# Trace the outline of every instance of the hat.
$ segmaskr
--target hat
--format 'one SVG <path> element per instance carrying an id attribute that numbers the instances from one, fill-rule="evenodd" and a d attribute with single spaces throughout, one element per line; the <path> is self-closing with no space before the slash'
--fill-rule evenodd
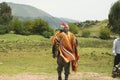
<path id="1" fill-rule="evenodd" d="M 64 22 L 62 22 L 60 26 L 60 30 L 64 30 L 64 28 L 69 28 L 68 24 Z"/>

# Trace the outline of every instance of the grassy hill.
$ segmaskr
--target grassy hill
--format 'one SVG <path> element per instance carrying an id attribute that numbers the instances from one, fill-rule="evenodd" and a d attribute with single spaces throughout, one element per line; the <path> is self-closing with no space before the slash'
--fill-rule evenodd
<path id="1" fill-rule="evenodd" d="M 89 27 L 85 27 L 82 29 L 80 29 L 80 34 L 81 34 L 83 30 L 87 30 L 90 31 L 90 36 L 93 36 L 98 37 L 99 35 L 99 33 L 100 29 L 105 27 L 106 25 L 107 27 L 108 21 L 109 20 L 102 20 L 104 21 L 99 21 L 97 24 L 88 26 Z"/>
<path id="2" fill-rule="evenodd" d="M 0 35 L 0 74 L 14 74 L 30 72 L 33 73 L 57 73 L 56 70 L 57 65 L 56 63 L 56 59 L 54 59 L 52 58 L 51 47 L 51 40 L 38 35 L 25 36 L 12 34 L 6 34 L 4 35 Z M 107 75 L 110 75 L 111 73 L 113 62 L 113 57 L 111 52 L 112 46 L 112 41 L 114 40 L 102 40 L 94 38 L 80 38 L 78 37 L 79 44 L 78 51 L 79 49 L 80 59 L 78 63 L 79 63 L 78 72 L 92 72 L 103 73 Z"/>

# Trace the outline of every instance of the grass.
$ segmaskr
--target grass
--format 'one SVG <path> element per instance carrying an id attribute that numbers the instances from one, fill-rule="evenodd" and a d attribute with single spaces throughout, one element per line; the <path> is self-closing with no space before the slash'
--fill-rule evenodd
<path id="1" fill-rule="evenodd" d="M 112 46 L 113 40 L 102 40 L 98 38 L 79 38 L 78 37 L 79 45 L 82 49 L 84 46 L 84 48 L 88 47 L 92 48 L 90 47 L 95 48 L 112 48 Z"/>
<path id="2" fill-rule="evenodd" d="M 30 40 L 28 39 L 33 40 L 35 40 L 40 41 L 38 40 L 42 41 L 40 40 L 45 40 L 47 39 L 42 36 L 38 35 L 32 35 L 26 36 L 22 35 L 8 34 L 3 34 L 5 35 L 0 35 L 0 40 L 4 40 L 13 41 L 21 40 L 19 41 Z"/>
<path id="3" fill-rule="evenodd" d="M 90 36 L 93 37 L 99 37 L 99 35 L 100 29 L 105 27 L 106 25 L 107 27 L 108 21 L 109 20 L 104 20 L 100 22 L 95 25 L 90 26 L 86 28 L 84 28 L 80 30 L 80 32 L 79 36 L 82 32 L 82 30 L 86 30 L 90 31 Z"/>
<path id="4" fill-rule="evenodd" d="M 111 48 L 106 48 L 108 49 L 104 48 L 82 48 L 81 50 L 80 48 L 81 59 L 80 57 L 79 66 L 79 70 L 85 72 L 83 71 L 89 72 L 93 72 L 102 73 L 111 74 L 112 67 L 113 63 L 113 57 L 111 53 Z"/>
<path id="5" fill-rule="evenodd" d="M 57 60 L 52 58 L 51 47 L 50 39 L 47 39 L 41 36 L 35 35 L 28 36 L 24 36 L 12 34 L 8 34 L 4 35 L 0 35 L 0 74 L 11 74 L 9 75 L 15 74 L 28 72 L 37 73 L 56 73 L 56 69 L 57 65 L 56 61 Z M 94 38 L 78 38 L 79 44 L 78 50 L 79 50 L 80 57 L 78 70 L 80 71 L 78 72 L 95 72 L 100 73 L 111 74 L 112 67 L 113 63 L 113 56 L 111 52 L 112 52 L 112 41 L 114 40 L 102 40 Z"/>

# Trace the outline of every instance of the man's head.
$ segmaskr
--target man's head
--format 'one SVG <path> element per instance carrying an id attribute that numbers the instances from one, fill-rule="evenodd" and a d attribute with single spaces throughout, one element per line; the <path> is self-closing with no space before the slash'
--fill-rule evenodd
<path id="1" fill-rule="evenodd" d="M 68 32 L 69 31 L 69 27 L 67 23 L 63 22 L 62 22 L 60 26 L 60 30 L 63 31 Z"/>

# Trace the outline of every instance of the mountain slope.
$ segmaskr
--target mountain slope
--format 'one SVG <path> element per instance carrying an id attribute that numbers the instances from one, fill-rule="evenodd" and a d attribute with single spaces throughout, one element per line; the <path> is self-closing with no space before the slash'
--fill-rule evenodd
<path id="1" fill-rule="evenodd" d="M 50 26 L 50 27 L 54 28 L 58 28 L 60 24 L 60 23 L 63 21 L 58 18 L 54 17 L 47 13 L 41 10 L 31 6 L 22 4 L 8 3 L 8 4 L 12 9 L 12 15 L 16 17 L 18 17 L 22 19 L 33 19 L 40 18 L 48 22 Z"/>
<path id="2" fill-rule="evenodd" d="M 75 22 L 79 22 L 79 21 L 71 19 L 65 18 L 60 18 L 62 21 L 74 23 Z"/>
<path id="3" fill-rule="evenodd" d="M 31 6 L 22 4 L 10 3 L 7 4 L 12 8 L 12 14 L 14 17 L 18 17 L 23 20 L 33 19 L 40 18 L 48 22 L 50 26 L 50 27 L 54 28 L 58 28 L 61 23 L 61 22 L 65 21 L 66 22 L 76 22 L 73 20 L 67 19 L 63 18 L 65 19 L 61 18 L 63 19 L 55 17 L 54 17 L 47 13 L 41 10 Z"/>

